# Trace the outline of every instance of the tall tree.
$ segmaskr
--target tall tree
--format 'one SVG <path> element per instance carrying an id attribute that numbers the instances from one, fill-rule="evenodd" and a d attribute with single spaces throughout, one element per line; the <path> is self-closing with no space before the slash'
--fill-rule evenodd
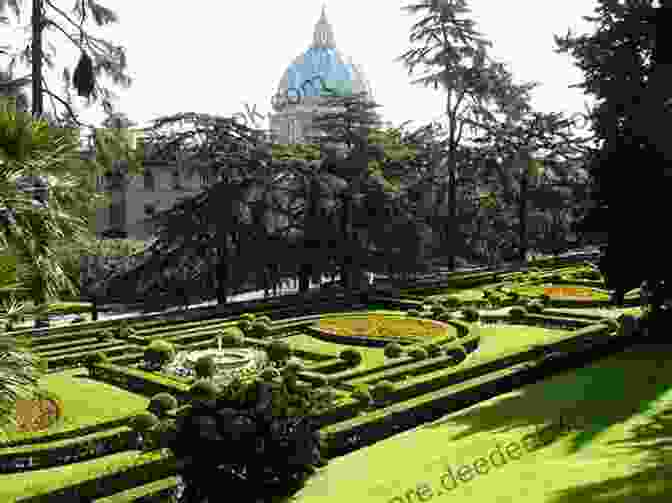
<path id="1" fill-rule="evenodd" d="M 516 86 L 512 84 L 511 77 L 503 65 L 494 62 L 487 56 L 486 49 L 492 45 L 474 30 L 474 21 L 464 17 L 470 13 L 465 0 L 446 1 L 428 0 L 421 3 L 404 7 L 405 11 L 414 14 L 423 13 L 423 18 L 411 27 L 410 42 L 420 44 L 398 58 L 409 68 L 409 75 L 420 65 L 429 74 L 414 81 L 438 89 L 439 85 L 447 91 L 446 117 L 448 124 L 447 138 L 442 146 L 445 150 L 445 158 L 435 164 L 438 171 L 435 175 L 441 194 L 436 208 L 435 221 L 440 222 L 439 209 L 447 195 L 449 204 L 447 221 L 440 225 L 444 230 L 443 242 L 454 245 L 458 238 L 456 215 L 457 210 L 458 156 L 465 124 L 464 117 L 477 122 L 484 118 L 488 105 L 496 99 L 506 99 L 510 102 L 526 102 L 528 92 L 537 85 L 533 83 Z M 452 270 L 455 266 L 455 253 L 448 248 L 448 265 Z"/>
<path id="2" fill-rule="evenodd" d="M 622 221 L 648 221 L 667 211 L 665 203 L 670 186 L 669 177 L 670 145 L 660 131 L 666 130 L 672 118 L 668 104 L 672 94 L 666 82 L 670 67 L 666 46 L 669 36 L 670 3 L 666 1 L 657 6 L 653 0 L 623 3 L 601 0 L 595 10 L 596 16 L 583 18 L 597 25 L 594 33 L 576 36 L 570 32 L 564 37 L 556 37 L 557 51 L 571 54 L 586 77 L 578 86 L 598 100 L 591 114 L 594 132 L 601 145 L 593 157 L 591 172 L 594 183 L 595 208 L 587 217 L 586 224 L 604 231 L 608 237 L 606 276 L 609 286 L 616 291 L 615 301 L 622 304 L 626 290 L 637 286 L 645 278 L 658 285 L 663 276 L 671 277 L 666 256 L 652 240 L 653 236 L 648 225 L 623 227 Z M 635 175 L 625 166 L 642 166 Z M 622 266 L 634 261 L 641 265 L 636 268 Z"/>

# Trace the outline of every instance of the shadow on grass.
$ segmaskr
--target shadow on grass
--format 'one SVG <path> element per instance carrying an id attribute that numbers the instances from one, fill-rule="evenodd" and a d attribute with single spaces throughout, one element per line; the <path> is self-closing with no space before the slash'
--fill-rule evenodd
<path id="1" fill-rule="evenodd" d="M 458 424 L 465 428 L 451 438 L 455 440 L 482 432 L 503 433 L 519 427 L 540 427 L 545 424 L 556 424 L 561 417 L 566 424 L 575 425 L 578 433 L 572 437 L 568 455 L 576 453 L 593 442 L 598 435 L 614 425 L 624 423 L 634 416 L 641 414 L 648 418 L 649 424 L 633 428 L 634 437 L 618 443 L 634 452 L 648 453 L 647 462 L 636 467 L 641 470 L 630 476 L 615 478 L 565 491 L 553 503 L 572 503 L 579 501 L 623 502 L 628 501 L 662 502 L 663 493 L 672 491 L 672 410 L 657 414 L 653 405 L 672 390 L 672 377 L 665 371 L 669 358 L 670 346 L 661 344 L 635 347 L 597 362 L 589 366 L 550 377 L 546 380 L 472 407 L 425 426 L 427 428 L 437 428 L 447 423 Z"/>
<path id="2" fill-rule="evenodd" d="M 644 503 L 659 503 L 668 502 L 672 493 L 672 408 L 651 416 L 649 422 L 635 427 L 631 430 L 632 436 L 625 440 L 606 444 L 625 447 L 634 453 L 646 454 L 643 461 L 636 464 L 637 473 L 627 476 L 614 478 L 565 490 L 553 499 L 553 503 L 574 503 L 578 501 L 601 501 L 606 503 L 628 501 Z"/>
<path id="3" fill-rule="evenodd" d="M 627 421 L 630 417 L 643 412 L 664 393 L 672 387 L 672 379 L 664 372 L 670 346 L 655 345 L 630 349 L 599 361 L 587 367 L 580 368 L 550 377 L 546 380 L 472 407 L 425 426 L 429 428 L 436 428 L 445 423 L 461 424 L 466 429 L 453 438 L 458 439 L 482 432 L 505 432 L 518 427 L 532 426 L 556 422 L 561 417 L 577 421 L 573 424 L 581 425 L 583 432 L 575 438 L 572 452 L 576 452 L 591 441 L 596 435 L 613 425 Z"/>

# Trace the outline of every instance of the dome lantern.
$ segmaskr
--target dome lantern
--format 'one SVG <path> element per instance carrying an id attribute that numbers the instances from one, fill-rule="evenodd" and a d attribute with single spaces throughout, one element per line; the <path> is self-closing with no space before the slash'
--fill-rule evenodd
<path id="1" fill-rule="evenodd" d="M 317 48 L 335 49 L 335 42 L 332 28 L 326 17 L 325 8 L 323 5 L 321 15 L 315 27 L 312 47 Z"/>

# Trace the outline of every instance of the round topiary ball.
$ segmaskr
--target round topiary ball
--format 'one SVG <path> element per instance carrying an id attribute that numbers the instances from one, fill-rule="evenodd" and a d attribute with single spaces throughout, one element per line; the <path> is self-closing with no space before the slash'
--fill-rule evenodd
<path id="1" fill-rule="evenodd" d="M 193 400 L 215 400 L 218 393 L 217 387 L 211 382 L 207 380 L 203 380 L 199 379 L 189 388 L 189 393 Z"/>
<path id="2" fill-rule="evenodd" d="M 109 360 L 104 352 L 97 352 L 92 354 L 86 355 L 84 360 L 84 364 L 86 367 L 90 367 L 96 364 L 106 363 Z"/>
<path id="3" fill-rule="evenodd" d="M 539 314 L 541 314 L 543 310 L 543 306 L 541 302 L 538 300 L 530 300 L 526 302 L 524 306 L 528 313 Z"/>
<path id="4" fill-rule="evenodd" d="M 271 367 L 266 367 L 262 372 L 260 376 L 265 381 L 272 381 L 276 379 L 281 377 L 281 374 L 279 370 Z"/>
<path id="5" fill-rule="evenodd" d="M 178 407 L 178 402 L 175 397 L 168 393 L 158 393 L 152 397 L 148 405 L 148 411 L 160 418 L 165 416 L 166 412 L 170 410 L 174 409 Z"/>
<path id="6" fill-rule="evenodd" d="M 351 394 L 352 397 L 362 403 L 367 404 L 371 402 L 372 398 L 371 392 L 367 390 L 363 389 L 355 389 Z"/>
<path id="7" fill-rule="evenodd" d="M 422 360 L 428 358 L 428 354 L 426 350 L 425 349 L 420 347 L 415 347 L 417 348 L 412 348 L 409 352 L 408 350 L 408 355 L 417 360 Z"/>
<path id="8" fill-rule="evenodd" d="M 268 324 L 266 325 L 271 325 L 272 323 L 272 322 L 271 318 L 265 315 L 255 318 L 257 319 L 253 320 L 257 322 L 262 322 Z"/>
<path id="9" fill-rule="evenodd" d="M 250 322 L 250 323 L 256 319 L 256 315 L 255 315 L 251 313 L 245 313 L 240 316 L 241 321 L 244 320 Z"/>
<path id="10" fill-rule="evenodd" d="M 359 365 L 362 361 L 363 358 L 360 352 L 354 349 L 345 349 L 339 355 L 338 357 L 352 365 Z"/>
<path id="11" fill-rule="evenodd" d="M 441 347 L 438 344 L 434 343 L 430 343 L 423 346 L 424 349 L 427 353 L 428 357 L 433 358 L 441 355 L 442 353 Z"/>
<path id="12" fill-rule="evenodd" d="M 267 352 L 269 359 L 273 362 L 281 362 L 285 360 L 291 356 L 291 348 L 290 344 L 286 341 L 282 340 L 277 340 L 271 342 L 269 346 L 267 346 Z"/>
<path id="13" fill-rule="evenodd" d="M 403 349 L 401 345 L 397 343 L 387 343 L 384 348 L 384 355 L 388 358 L 396 358 L 400 357 L 403 353 Z"/>
<path id="14" fill-rule="evenodd" d="M 216 372 L 216 365 L 213 357 L 208 355 L 198 358 L 195 364 L 194 370 L 196 374 L 197 378 L 210 378 L 214 376 Z"/>
<path id="15" fill-rule="evenodd" d="M 546 307 L 550 304 L 551 300 L 550 296 L 546 294 L 542 294 L 539 298 L 540 301 L 543 306 Z"/>
<path id="16" fill-rule="evenodd" d="M 288 360 L 282 370 L 282 374 L 291 373 L 295 374 L 301 371 L 305 368 L 304 367 L 303 363 L 297 358 L 292 357 L 288 359 Z"/>
<path id="17" fill-rule="evenodd" d="M 131 421 L 130 426 L 134 431 L 139 432 L 145 432 L 150 429 L 156 426 L 159 422 L 158 417 L 154 414 L 150 412 L 142 412 L 134 417 Z"/>
<path id="18" fill-rule="evenodd" d="M 148 363 L 161 366 L 173 360 L 175 356 L 175 350 L 172 344 L 166 341 L 160 340 L 153 340 L 145 350 L 144 358 Z"/>
<path id="19" fill-rule="evenodd" d="M 389 395 L 395 391 L 395 385 L 389 381 L 385 380 L 381 380 L 373 386 L 370 390 L 370 392 L 375 401 L 380 401 L 385 400 Z"/>
<path id="20" fill-rule="evenodd" d="M 249 336 L 256 338 L 264 338 L 272 335 L 271 328 L 269 324 L 263 321 L 256 320 L 250 325 Z"/>
<path id="21" fill-rule="evenodd" d="M 449 309 L 452 308 L 456 308 L 460 306 L 461 305 L 461 301 L 459 297 L 450 295 L 452 296 L 447 296 L 443 298 L 443 306 Z"/>
<path id="22" fill-rule="evenodd" d="M 469 322 L 477 322 L 480 316 L 479 311 L 474 308 L 465 308 L 462 313 L 465 320 Z"/>
<path id="23" fill-rule="evenodd" d="M 524 318 L 528 314 L 525 308 L 518 306 L 516 306 L 511 308 L 509 312 L 509 316 L 513 319 L 520 319 Z"/>
<path id="24" fill-rule="evenodd" d="M 323 375 L 317 375 L 313 380 L 313 384 L 317 387 L 322 387 L 326 386 L 330 383 L 329 382 L 328 378 Z"/>
<path id="25" fill-rule="evenodd" d="M 221 339 L 221 343 L 222 347 L 233 348 L 240 347 L 244 345 L 244 333 L 240 328 L 236 327 L 228 327 L 220 331 L 216 339 L 218 345 Z"/>
<path id="26" fill-rule="evenodd" d="M 422 315 L 421 311 L 417 309 L 411 309 L 407 311 L 407 316 L 412 317 L 421 317 Z"/>

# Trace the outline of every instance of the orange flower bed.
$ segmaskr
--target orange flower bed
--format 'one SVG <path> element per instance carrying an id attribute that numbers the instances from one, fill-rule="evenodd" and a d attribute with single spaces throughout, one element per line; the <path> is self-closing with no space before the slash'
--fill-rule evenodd
<path id="1" fill-rule="evenodd" d="M 359 318 L 328 319 L 319 321 L 318 328 L 338 335 L 368 337 L 383 337 L 387 338 L 402 337 L 439 337 L 446 336 L 447 327 L 443 324 L 432 320 L 393 318 L 380 316 L 368 316 Z"/>
<path id="2" fill-rule="evenodd" d="M 54 400 L 47 398 L 41 398 L 32 400 L 22 399 L 18 399 L 16 403 L 16 432 L 30 432 L 42 430 L 47 428 L 56 421 L 60 415 L 60 410 L 58 405 Z"/>
<path id="3" fill-rule="evenodd" d="M 590 288 L 563 287 L 550 287 L 545 289 L 545 294 L 554 297 L 591 297 L 592 291 Z"/>

